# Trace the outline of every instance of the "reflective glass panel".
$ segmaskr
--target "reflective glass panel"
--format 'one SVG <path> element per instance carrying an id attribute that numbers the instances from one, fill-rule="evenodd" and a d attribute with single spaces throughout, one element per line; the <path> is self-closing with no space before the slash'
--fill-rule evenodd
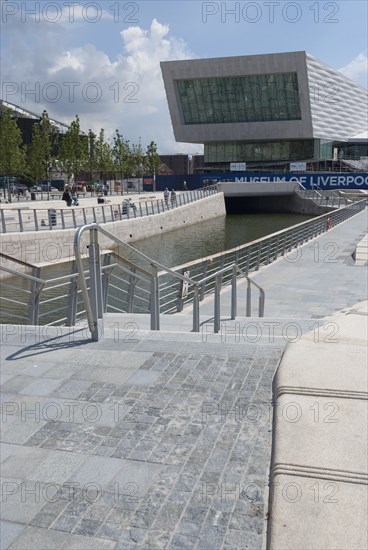
<path id="1" fill-rule="evenodd" d="M 301 114 L 297 73 L 278 73 L 274 74 L 254 75 L 237 77 L 215 78 L 185 79 L 176 81 L 180 99 L 183 116 L 185 124 L 200 124 L 268 121 L 301 120 Z"/>

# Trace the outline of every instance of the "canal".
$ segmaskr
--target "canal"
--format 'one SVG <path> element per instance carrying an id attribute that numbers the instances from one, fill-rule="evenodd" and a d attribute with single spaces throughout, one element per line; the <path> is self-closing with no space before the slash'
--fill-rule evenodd
<path id="1" fill-rule="evenodd" d="M 249 214 L 245 215 L 229 215 L 189 226 L 184 226 L 180 229 L 132 243 L 133 246 L 151 258 L 168 267 L 173 267 L 218 253 L 250 242 L 291 226 L 309 220 L 310 216 L 294 214 Z M 10 286 L 7 279 L 1 282 L 0 301 L 0 322 L 5 323 L 14 322 L 17 317 L 26 318 L 28 309 L 28 295 L 30 291 L 30 285 L 24 278 L 12 276 Z M 69 285 L 52 288 L 45 288 L 42 294 L 39 324 L 44 324 L 58 320 L 67 315 L 68 307 L 67 297 Z M 41 278 L 49 279 L 70 273 L 71 264 L 64 263 L 51 265 L 42 269 Z M 80 296 L 78 311 L 83 311 L 83 306 Z"/>
<path id="2" fill-rule="evenodd" d="M 186 227 L 163 234 L 132 243 L 135 248 L 167 267 L 172 267 L 233 248 L 250 242 L 291 226 L 306 221 L 312 217 L 300 214 L 248 214 L 246 215 L 227 215 L 222 217 Z"/>

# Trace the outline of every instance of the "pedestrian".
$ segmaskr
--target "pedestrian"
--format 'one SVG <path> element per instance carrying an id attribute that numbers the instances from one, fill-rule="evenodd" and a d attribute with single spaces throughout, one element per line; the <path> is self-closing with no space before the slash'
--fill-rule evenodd
<path id="1" fill-rule="evenodd" d="M 63 194 L 62 199 L 63 200 L 66 202 L 67 206 L 71 206 L 72 204 L 72 195 L 70 191 L 69 187 L 66 187 Z"/>
<path id="2" fill-rule="evenodd" d="M 171 204 L 174 205 L 176 201 L 176 194 L 174 189 L 172 189 L 170 196 Z"/>
<path id="3" fill-rule="evenodd" d="M 168 204 L 169 197 L 170 193 L 167 187 L 164 191 L 164 199 L 166 204 Z"/>
<path id="4" fill-rule="evenodd" d="M 186 181 L 184 179 L 183 185 L 184 191 L 187 191 L 188 190 Z"/>
<path id="5" fill-rule="evenodd" d="M 326 226 L 327 230 L 331 229 L 332 225 L 330 217 L 328 217 L 326 221 Z"/>

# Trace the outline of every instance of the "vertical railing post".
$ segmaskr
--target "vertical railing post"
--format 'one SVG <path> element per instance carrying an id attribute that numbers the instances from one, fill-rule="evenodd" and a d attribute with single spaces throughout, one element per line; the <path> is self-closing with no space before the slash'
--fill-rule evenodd
<path id="1" fill-rule="evenodd" d="M 142 203 L 139 203 L 140 215 L 141 218 L 143 216 L 142 211 Z"/>
<path id="2" fill-rule="evenodd" d="M 40 230 L 39 229 L 37 215 L 37 211 L 35 208 L 33 211 L 34 218 L 35 230 L 36 231 Z"/>
<path id="3" fill-rule="evenodd" d="M 65 223 L 64 210 L 62 209 L 61 208 L 60 213 L 62 225 L 62 229 L 65 229 Z"/>
<path id="4" fill-rule="evenodd" d="M 259 299 L 259 317 L 264 317 L 265 298 L 265 294 L 263 290 L 260 290 Z"/>
<path id="5" fill-rule="evenodd" d="M 201 284 L 199 291 L 199 297 L 200 301 L 204 300 L 206 283 L 205 282 Z M 202 278 L 205 278 L 207 275 L 209 260 L 208 260 L 203 263 L 203 271 Z"/>
<path id="6" fill-rule="evenodd" d="M 194 285 L 193 294 L 193 332 L 199 332 L 199 324 L 200 326 L 199 317 L 199 296 L 198 287 Z"/>
<path id="7" fill-rule="evenodd" d="M 134 298 L 136 282 L 137 282 L 137 278 L 135 276 L 136 271 L 135 267 L 132 267 L 130 272 L 129 275 L 127 305 L 127 312 L 132 314 L 133 310 Z"/>
<path id="8" fill-rule="evenodd" d="M 90 287 L 90 301 L 92 313 L 94 328 L 92 332 L 92 339 L 98 341 L 103 335 L 103 306 L 102 283 L 101 266 L 100 253 L 98 241 L 98 231 L 95 227 L 90 230 L 89 259 Z"/>
<path id="9" fill-rule="evenodd" d="M 256 271 L 258 271 L 260 266 L 261 254 L 262 246 L 262 242 L 260 242 L 258 246 L 258 253 L 257 258 Z"/>
<path id="10" fill-rule="evenodd" d="M 220 329 L 220 288 L 221 284 L 218 276 L 216 276 L 215 279 L 214 300 L 214 333 L 218 333 Z"/>
<path id="11" fill-rule="evenodd" d="M 237 313 L 237 269 L 236 265 L 234 265 L 232 271 L 231 292 L 231 318 L 233 321 L 236 317 Z"/>
<path id="12" fill-rule="evenodd" d="M 251 286 L 249 278 L 247 281 L 246 304 L 246 316 L 249 317 L 251 316 Z"/>
<path id="13" fill-rule="evenodd" d="M 0 210 L 1 216 L 2 232 L 5 233 L 7 232 L 7 230 L 6 226 L 4 210 L 2 209 Z"/>
<path id="14" fill-rule="evenodd" d="M 28 324 L 33 325 L 38 325 L 39 315 L 40 300 L 40 296 L 43 286 L 40 282 L 35 281 L 31 281 L 30 290 L 30 297 L 28 309 Z M 32 276 L 40 279 L 41 272 L 41 268 L 33 266 L 32 271 Z"/>
<path id="15" fill-rule="evenodd" d="M 103 260 L 103 265 L 108 269 L 104 269 L 102 273 L 102 290 L 103 308 L 103 312 L 104 314 L 107 310 L 108 294 L 109 280 L 110 274 L 113 268 L 108 268 L 108 267 L 111 263 L 111 254 L 105 254 Z"/>
<path id="16" fill-rule="evenodd" d="M 268 242 L 266 256 L 266 264 L 267 266 L 270 262 L 270 258 L 271 242 L 271 237 Z"/>
<path id="17" fill-rule="evenodd" d="M 159 308 L 160 310 L 159 287 L 158 274 L 157 266 L 153 265 L 152 264 L 151 287 L 151 300 L 150 304 L 151 324 L 151 330 L 160 330 L 160 313 Z"/>
<path id="18" fill-rule="evenodd" d="M 68 295 L 67 306 L 67 313 L 66 326 L 74 326 L 76 323 L 77 306 L 78 292 L 78 277 L 72 277 L 70 283 Z M 71 273 L 73 274 L 77 273 L 77 268 L 75 259 L 72 263 Z"/>
<path id="19" fill-rule="evenodd" d="M 73 223 L 73 227 L 75 228 L 77 227 L 76 222 L 75 212 L 73 208 L 72 213 Z"/>
<path id="20" fill-rule="evenodd" d="M 19 227 L 19 231 L 22 232 L 24 231 L 22 216 L 22 214 L 21 209 L 18 209 L 18 215 Z"/>
<path id="21" fill-rule="evenodd" d="M 276 261 L 278 256 L 278 252 L 279 242 L 280 236 L 278 235 L 277 237 L 275 251 L 273 260 Z"/>
<path id="22" fill-rule="evenodd" d="M 83 207 L 82 211 L 83 213 L 84 224 L 87 225 L 87 220 L 85 208 Z"/>
<path id="23" fill-rule="evenodd" d="M 149 215 L 147 201 L 145 201 L 146 213 L 147 217 Z"/>
<path id="24" fill-rule="evenodd" d="M 178 280 L 178 284 L 179 290 L 178 288 L 177 305 L 177 312 L 182 312 L 183 310 L 184 302 L 183 293 L 184 285 L 184 281 L 180 280 Z M 184 269 L 182 272 L 182 275 L 184 275 L 185 271 Z"/>
<path id="25" fill-rule="evenodd" d="M 247 247 L 247 254 L 245 270 L 246 275 L 248 274 L 250 266 L 250 259 L 251 251 L 251 247 Z"/>

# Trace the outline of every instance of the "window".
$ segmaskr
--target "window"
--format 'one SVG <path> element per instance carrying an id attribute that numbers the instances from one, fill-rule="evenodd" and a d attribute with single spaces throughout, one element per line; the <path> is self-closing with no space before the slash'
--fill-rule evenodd
<path id="1" fill-rule="evenodd" d="M 296 72 L 220 78 L 208 78 L 176 80 L 185 124 L 205 124 L 268 121 L 297 120 L 301 119 L 301 115 L 298 84 Z"/>

